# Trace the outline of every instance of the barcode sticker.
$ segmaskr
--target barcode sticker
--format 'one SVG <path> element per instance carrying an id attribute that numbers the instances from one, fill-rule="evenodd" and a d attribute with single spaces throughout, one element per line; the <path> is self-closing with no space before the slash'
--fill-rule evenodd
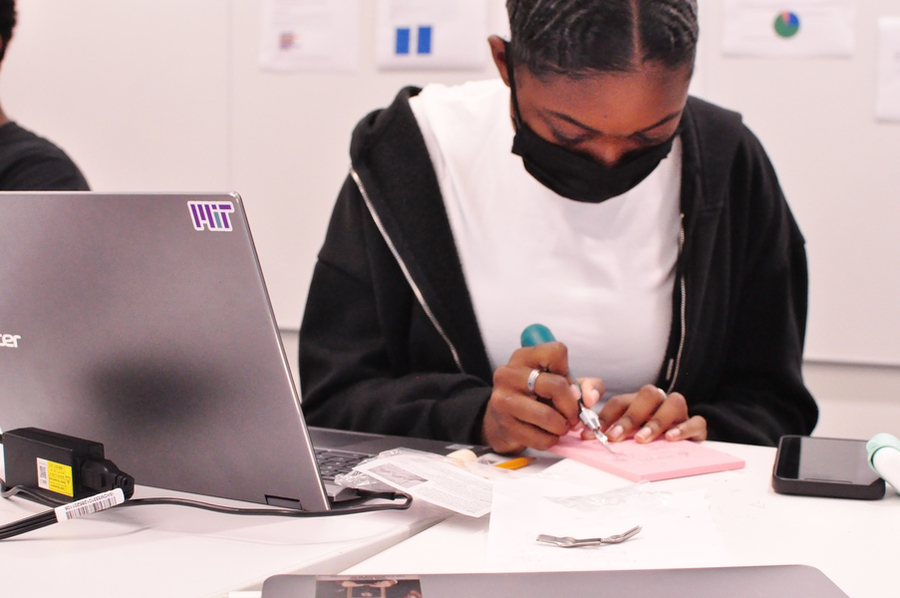
<path id="1" fill-rule="evenodd" d="M 58 507 L 54 509 L 58 522 L 65 521 L 104 510 L 125 502 L 124 492 L 119 487 L 110 491 L 105 492 Z"/>
<path id="2" fill-rule="evenodd" d="M 43 459 L 38 458 L 37 460 L 38 479 L 38 483 L 39 487 L 45 489 L 49 489 L 49 477 L 48 472 L 47 461 Z"/>

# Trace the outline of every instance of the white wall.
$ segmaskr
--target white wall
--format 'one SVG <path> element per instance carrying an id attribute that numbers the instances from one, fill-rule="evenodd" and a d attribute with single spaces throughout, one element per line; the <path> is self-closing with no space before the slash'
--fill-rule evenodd
<path id="1" fill-rule="evenodd" d="M 349 168 L 349 141 L 355 124 L 370 111 L 390 104 L 398 90 L 407 85 L 423 85 L 429 82 L 454 83 L 496 75 L 492 64 L 478 71 L 452 72 L 378 72 L 375 68 L 375 5 L 371 0 L 363 0 L 361 67 L 358 73 L 282 73 L 259 70 L 260 2 L 256 0 L 237 0 L 233 1 L 232 139 L 233 186 L 247 201 L 248 213 L 279 323 L 285 328 L 298 328 L 316 254 L 322 242 L 333 204 Z M 495 24 L 502 13 L 502 2 L 494 1 L 490 18 Z M 489 56 L 487 41 L 483 42 L 485 55 Z"/>
<path id="2" fill-rule="evenodd" d="M 0 95 L 5 111 L 14 120 L 52 139 L 72 155 L 96 191 L 208 191 L 229 189 L 229 144 L 230 20 L 227 2 L 220 0 L 157 0 L 153 2 L 119 2 L 108 0 L 18 0 L 19 23 L 0 71 Z"/>
<path id="3" fill-rule="evenodd" d="M 721 49 L 723 11 L 721 0 L 700 0 L 701 36 L 704 46 L 700 60 L 703 96 L 742 113 L 748 126 L 760 137 L 776 168 L 784 190 L 807 241 L 811 288 L 806 357 L 831 362 L 900 365 L 900 319 L 897 299 L 900 295 L 900 238 L 896 233 L 900 210 L 900 123 L 876 122 L 875 113 L 877 25 L 879 16 L 900 15 L 900 3 L 896 0 L 858 0 L 855 25 L 856 47 L 852 58 L 771 59 L 723 56 Z"/>
<path id="4" fill-rule="evenodd" d="M 18 0 L 19 24 L 0 72 L 0 99 L 11 118 L 60 144 L 78 163 L 95 191 L 237 191 L 243 197 L 276 315 L 283 328 L 298 329 L 312 271 L 333 203 L 349 167 L 348 147 L 352 128 L 367 112 L 389 103 L 401 86 L 437 82 L 453 83 L 495 75 L 488 59 L 480 71 L 377 73 L 374 54 L 374 1 L 363 0 L 363 37 L 359 73 L 286 73 L 260 70 L 259 63 L 262 0 L 155 0 L 151 2 L 124 2 L 117 0 Z M 495 30 L 503 30 L 503 0 L 490 0 L 489 20 Z"/>
<path id="5" fill-rule="evenodd" d="M 814 432 L 815 436 L 867 439 L 879 432 L 889 432 L 900 437 L 900 368 L 808 362 L 804 366 L 804 376 L 808 387 L 818 402 L 820 409 L 820 420 Z"/>

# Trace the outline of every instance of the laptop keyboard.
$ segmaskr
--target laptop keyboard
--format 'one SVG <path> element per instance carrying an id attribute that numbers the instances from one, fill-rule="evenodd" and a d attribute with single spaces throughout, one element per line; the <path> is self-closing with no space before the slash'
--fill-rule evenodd
<path id="1" fill-rule="evenodd" d="M 367 454 L 335 450 L 331 449 L 322 449 L 316 448 L 315 453 L 322 480 L 330 481 L 334 481 L 336 475 L 350 472 L 354 466 L 372 456 Z"/>

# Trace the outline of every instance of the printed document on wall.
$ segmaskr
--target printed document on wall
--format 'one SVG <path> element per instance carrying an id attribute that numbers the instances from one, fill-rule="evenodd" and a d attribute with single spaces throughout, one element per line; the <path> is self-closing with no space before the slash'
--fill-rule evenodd
<path id="1" fill-rule="evenodd" d="M 352 72 L 358 70 L 360 49 L 360 26 L 361 0 L 262 0 L 262 24 L 260 54 L 260 65 L 263 69 L 286 71 Z"/>
<path id="2" fill-rule="evenodd" d="M 488 0 L 378 0 L 376 19 L 376 54 L 378 68 L 382 70 L 480 70 L 487 64 L 490 54 L 486 40 L 489 33 L 489 12 L 490 4 Z"/>
<path id="3" fill-rule="evenodd" d="M 900 121 L 900 17 L 884 17 L 879 20 L 879 44 L 878 49 L 876 117 L 881 120 Z"/>
<path id="4" fill-rule="evenodd" d="M 733 55 L 780 57 L 850 57 L 854 50 L 854 24 L 856 12 L 856 0 L 725 0 L 723 32 L 723 53 Z"/>

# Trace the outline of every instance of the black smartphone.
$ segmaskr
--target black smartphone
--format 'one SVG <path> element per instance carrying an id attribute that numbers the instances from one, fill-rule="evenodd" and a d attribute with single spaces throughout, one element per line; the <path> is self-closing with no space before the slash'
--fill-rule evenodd
<path id="1" fill-rule="evenodd" d="M 780 439 L 773 471 L 772 486 L 777 493 L 825 497 L 873 500 L 882 498 L 885 493 L 885 481 L 869 467 L 865 441 L 792 435 L 786 435 Z"/>

